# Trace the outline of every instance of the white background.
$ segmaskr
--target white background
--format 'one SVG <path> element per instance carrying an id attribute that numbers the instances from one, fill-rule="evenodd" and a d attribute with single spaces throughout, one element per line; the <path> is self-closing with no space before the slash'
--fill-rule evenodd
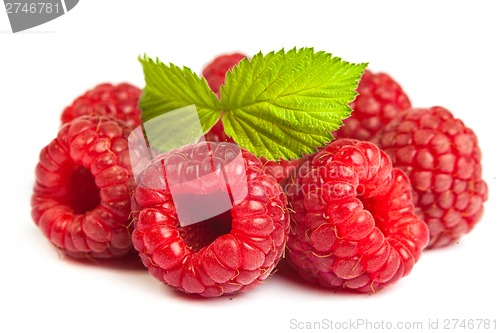
<path id="1" fill-rule="evenodd" d="M 247 1 L 243 2 L 135 1 L 85 0 L 63 17 L 25 32 L 12 34 L 3 7 L 0 13 L 0 116 L 1 129 L 0 184 L 0 250 L 1 262 L 0 285 L 0 332 L 31 332 L 40 330 L 54 332 L 159 332 L 198 331 L 291 332 L 290 320 L 315 321 L 326 319 L 342 322 L 362 318 L 375 322 L 422 321 L 426 329 L 429 319 L 464 318 L 496 319 L 500 327 L 498 275 L 499 235 L 498 135 L 499 89 L 498 10 L 494 1 L 447 2 L 429 1 Z M 247 294 L 208 300 L 184 296 L 159 283 L 137 265 L 79 263 L 60 256 L 35 226 L 30 217 L 30 197 L 39 150 L 57 134 L 61 109 L 85 90 L 103 81 L 127 81 L 143 87 L 142 71 L 136 57 L 144 52 L 153 57 L 190 67 L 197 72 L 217 54 L 236 51 L 253 54 L 261 50 L 266 52 L 295 46 L 312 46 L 354 62 L 370 62 L 371 70 L 388 72 L 403 85 L 415 106 L 445 105 L 477 133 L 483 153 L 484 178 L 489 185 L 490 196 L 483 219 L 472 233 L 450 248 L 426 252 L 411 274 L 393 286 L 373 295 L 338 294 L 304 285 L 280 271 L 265 284 Z"/>

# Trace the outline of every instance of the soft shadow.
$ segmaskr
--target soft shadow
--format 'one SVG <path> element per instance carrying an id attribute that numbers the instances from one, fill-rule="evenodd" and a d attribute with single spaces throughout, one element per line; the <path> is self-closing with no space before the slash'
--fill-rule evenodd
<path id="1" fill-rule="evenodd" d="M 197 303 L 206 303 L 212 304 L 215 302 L 222 302 L 231 301 L 236 298 L 244 297 L 245 293 L 239 293 L 231 295 L 224 295 L 217 297 L 204 297 L 198 294 L 189 294 L 173 288 L 165 284 L 166 293 L 167 292 L 169 297 L 174 297 L 181 300 L 188 302 Z"/>
<path id="2" fill-rule="evenodd" d="M 313 291 L 324 294 L 324 293 L 333 292 L 332 290 L 302 279 L 297 272 L 286 263 L 286 260 L 281 260 L 277 266 L 277 270 L 273 277 L 273 278 L 277 278 L 282 279 L 292 284 L 296 287 Z"/>
<path id="3" fill-rule="evenodd" d="M 312 292 L 319 295 L 320 294 L 326 296 L 333 296 L 352 297 L 365 298 L 375 294 L 371 293 L 369 294 L 359 293 L 354 292 L 347 289 L 341 289 L 337 290 L 328 288 L 308 281 L 301 278 L 297 272 L 286 263 L 286 260 L 281 260 L 278 264 L 277 268 L 277 272 L 274 274 L 273 278 L 281 279 L 289 283 L 291 287 L 303 289 L 309 292 Z M 384 289 L 377 291 L 376 294 L 383 293 Z"/>
<path id="4" fill-rule="evenodd" d="M 136 251 L 131 251 L 126 255 L 122 257 L 118 258 L 103 259 L 89 258 L 75 258 L 68 255 L 63 254 L 63 259 L 73 264 L 82 265 L 89 267 L 117 270 L 132 271 L 147 271 L 147 270 L 142 263 L 140 257 Z"/>
<path id="5" fill-rule="evenodd" d="M 247 297 L 251 297 L 254 290 L 250 290 L 247 292 L 238 292 L 234 294 L 223 295 L 216 297 L 204 297 L 198 294 L 192 294 L 186 293 L 170 286 L 164 284 L 164 291 L 167 298 L 175 298 L 181 301 L 202 304 L 210 304 L 211 306 L 215 303 L 224 303 L 233 301 L 237 301 L 243 299 Z M 259 288 L 258 285 L 255 289 Z"/>

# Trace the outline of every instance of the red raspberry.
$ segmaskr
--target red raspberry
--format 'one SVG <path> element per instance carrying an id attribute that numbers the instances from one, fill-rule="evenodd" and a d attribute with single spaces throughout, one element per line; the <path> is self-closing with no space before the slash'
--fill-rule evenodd
<path id="1" fill-rule="evenodd" d="M 132 245 L 128 229 L 130 210 L 130 195 L 134 182 L 131 174 L 127 142 L 129 130 L 124 124 L 103 116 L 82 116 L 63 125 L 55 139 L 41 151 L 39 162 L 36 168 L 36 179 L 32 199 L 32 217 L 47 238 L 58 248 L 75 257 L 91 257 L 104 258 L 123 255 L 129 251 Z"/>
<path id="2" fill-rule="evenodd" d="M 363 75 L 360 81 L 357 91 L 359 94 L 351 104 L 353 111 L 350 117 L 344 121 L 345 125 L 332 134 L 337 138 L 350 138 L 360 140 L 371 140 L 382 127 L 393 119 L 400 113 L 411 107 L 411 102 L 398 83 L 385 73 L 374 74 L 367 70 Z"/>
<path id="3" fill-rule="evenodd" d="M 61 116 L 62 123 L 68 122 L 82 115 L 107 115 L 125 121 L 127 125 L 133 128 L 141 124 L 141 112 L 138 107 L 138 103 L 141 95 L 141 90 L 133 85 L 127 83 L 123 83 L 115 85 L 108 83 L 98 85 L 80 96 L 69 106 L 65 108 Z"/>
<path id="4" fill-rule="evenodd" d="M 486 183 L 482 179 L 481 154 L 476 135 L 459 120 L 454 118 L 449 111 L 441 107 L 433 107 L 429 109 L 411 109 L 383 128 L 374 140 L 391 158 L 394 165 L 402 169 L 409 177 L 413 186 L 414 194 L 414 202 L 417 209 L 417 213 L 428 225 L 430 232 L 430 242 L 429 247 L 441 247 L 454 243 L 465 233 L 469 232 L 481 218 L 483 211 L 483 204 L 487 199 L 488 191 Z"/>
<path id="5" fill-rule="evenodd" d="M 412 202 L 410 182 L 400 169 L 393 169 L 389 157 L 372 143 L 346 139 L 342 139 L 331 143 L 300 166 L 296 176 L 292 176 L 286 190 L 292 211 L 290 236 L 287 246 L 287 261 L 304 279 L 337 289 L 343 288 L 359 292 L 373 292 L 395 282 L 410 272 L 428 241 L 428 230 L 424 222 L 415 215 Z"/>
<path id="6" fill-rule="evenodd" d="M 132 239 L 134 246 L 139 253 L 144 264 L 158 280 L 187 293 L 195 293 L 207 297 L 212 297 L 246 291 L 256 286 L 268 277 L 283 253 L 289 229 L 289 217 L 286 207 L 286 197 L 275 179 L 264 173 L 262 163 L 250 152 L 242 151 L 237 164 L 228 169 L 221 167 L 231 165 L 239 149 L 236 145 L 225 143 L 202 142 L 158 155 L 143 172 L 134 195 L 134 211 L 138 212 Z M 229 195 L 236 198 L 235 189 L 248 191 L 242 200 L 224 213 L 196 224 L 181 227 L 179 217 L 189 218 L 202 210 L 219 204 L 222 197 Z M 181 181 L 181 204 L 177 193 L 175 203 L 172 194 L 172 179 Z M 223 177 L 228 182 L 232 182 L 232 186 L 220 185 L 219 177 Z"/>
<path id="7" fill-rule="evenodd" d="M 206 66 L 202 73 L 203 76 L 207 81 L 212 91 L 219 96 L 220 94 L 220 86 L 225 83 L 225 78 L 227 71 L 234 67 L 236 64 L 246 57 L 245 55 L 238 53 L 233 53 L 219 56 L 214 59 L 211 63 Z"/>

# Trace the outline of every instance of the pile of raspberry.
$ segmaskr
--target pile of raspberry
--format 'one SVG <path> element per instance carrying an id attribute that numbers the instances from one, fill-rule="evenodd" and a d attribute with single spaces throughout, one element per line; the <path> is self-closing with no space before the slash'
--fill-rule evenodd
<path id="1" fill-rule="evenodd" d="M 475 133 L 443 107 L 413 108 L 407 95 L 396 81 L 387 74 L 366 71 L 359 83 L 358 95 L 351 105 L 353 112 L 340 129 L 332 133 L 335 139 L 311 155 L 292 161 L 269 161 L 239 147 L 225 132 L 221 120 L 204 136 L 206 140 L 157 155 L 147 162 L 139 174 L 134 174 L 130 156 L 135 153 L 129 145 L 129 134 L 141 125 L 141 112 L 138 106 L 142 90 L 130 84 L 100 84 L 77 98 L 62 112 L 60 129 L 56 136 L 40 153 L 32 199 L 32 216 L 41 231 L 59 251 L 72 257 L 97 259 L 137 257 L 156 279 L 183 292 L 213 297 L 248 291 L 258 286 L 273 273 L 282 258 L 305 280 L 327 288 L 363 293 L 373 293 L 396 282 L 410 273 L 425 249 L 448 246 L 457 243 L 461 236 L 471 231 L 481 218 L 488 193 L 487 184 L 482 180 L 481 153 Z M 217 57 L 203 69 L 203 76 L 217 97 L 226 75 L 246 55 L 235 53 Z M 199 210 L 208 209 L 225 195 L 233 199 L 231 207 L 221 214 L 189 224 L 181 222 L 193 217 L 193 208 L 179 203 L 179 188 L 182 197 Z"/>

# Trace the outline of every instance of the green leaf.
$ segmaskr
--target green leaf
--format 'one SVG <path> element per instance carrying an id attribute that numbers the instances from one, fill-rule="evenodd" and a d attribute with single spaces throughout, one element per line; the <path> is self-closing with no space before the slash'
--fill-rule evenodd
<path id="1" fill-rule="evenodd" d="M 273 160 L 281 158 L 290 159 L 302 157 L 303 154 L 311 153 L 333 139 L 331 133 L 342 125 L 342 120 L 348 117 L 352 111 L 349 104 L 357 94 L 355 90 L 367 64 L 352 64 L 325 52 L 314 52 L 313 48 L 294 49 L 287 52 L 283 50 L 266 54 L 259 53 L 250 59 L 246 58 L 231 71 L 227 73 L 225 85 L 221 87 L 221 103 L 224 110 L 222 120 L 226 133 L 230 136 L 241 146 L 260 156 Z"/>
<path id="2" fill-rule="evenodd" d="M 186 67 L 181 68 L 171 64 L 167 65 L 158 60 L 155 61 L 146 55 L 139 57 L 144 72 L 146 84 L 142 94 L 139 106 L 142 111 L 142 120 L 144 123 L 167 112 L 195 104 L 204 134 L 216 123 L 220 116 L 221 108 L 218 98 L 210 89 L 205 79 L 199 77 Z"/>

